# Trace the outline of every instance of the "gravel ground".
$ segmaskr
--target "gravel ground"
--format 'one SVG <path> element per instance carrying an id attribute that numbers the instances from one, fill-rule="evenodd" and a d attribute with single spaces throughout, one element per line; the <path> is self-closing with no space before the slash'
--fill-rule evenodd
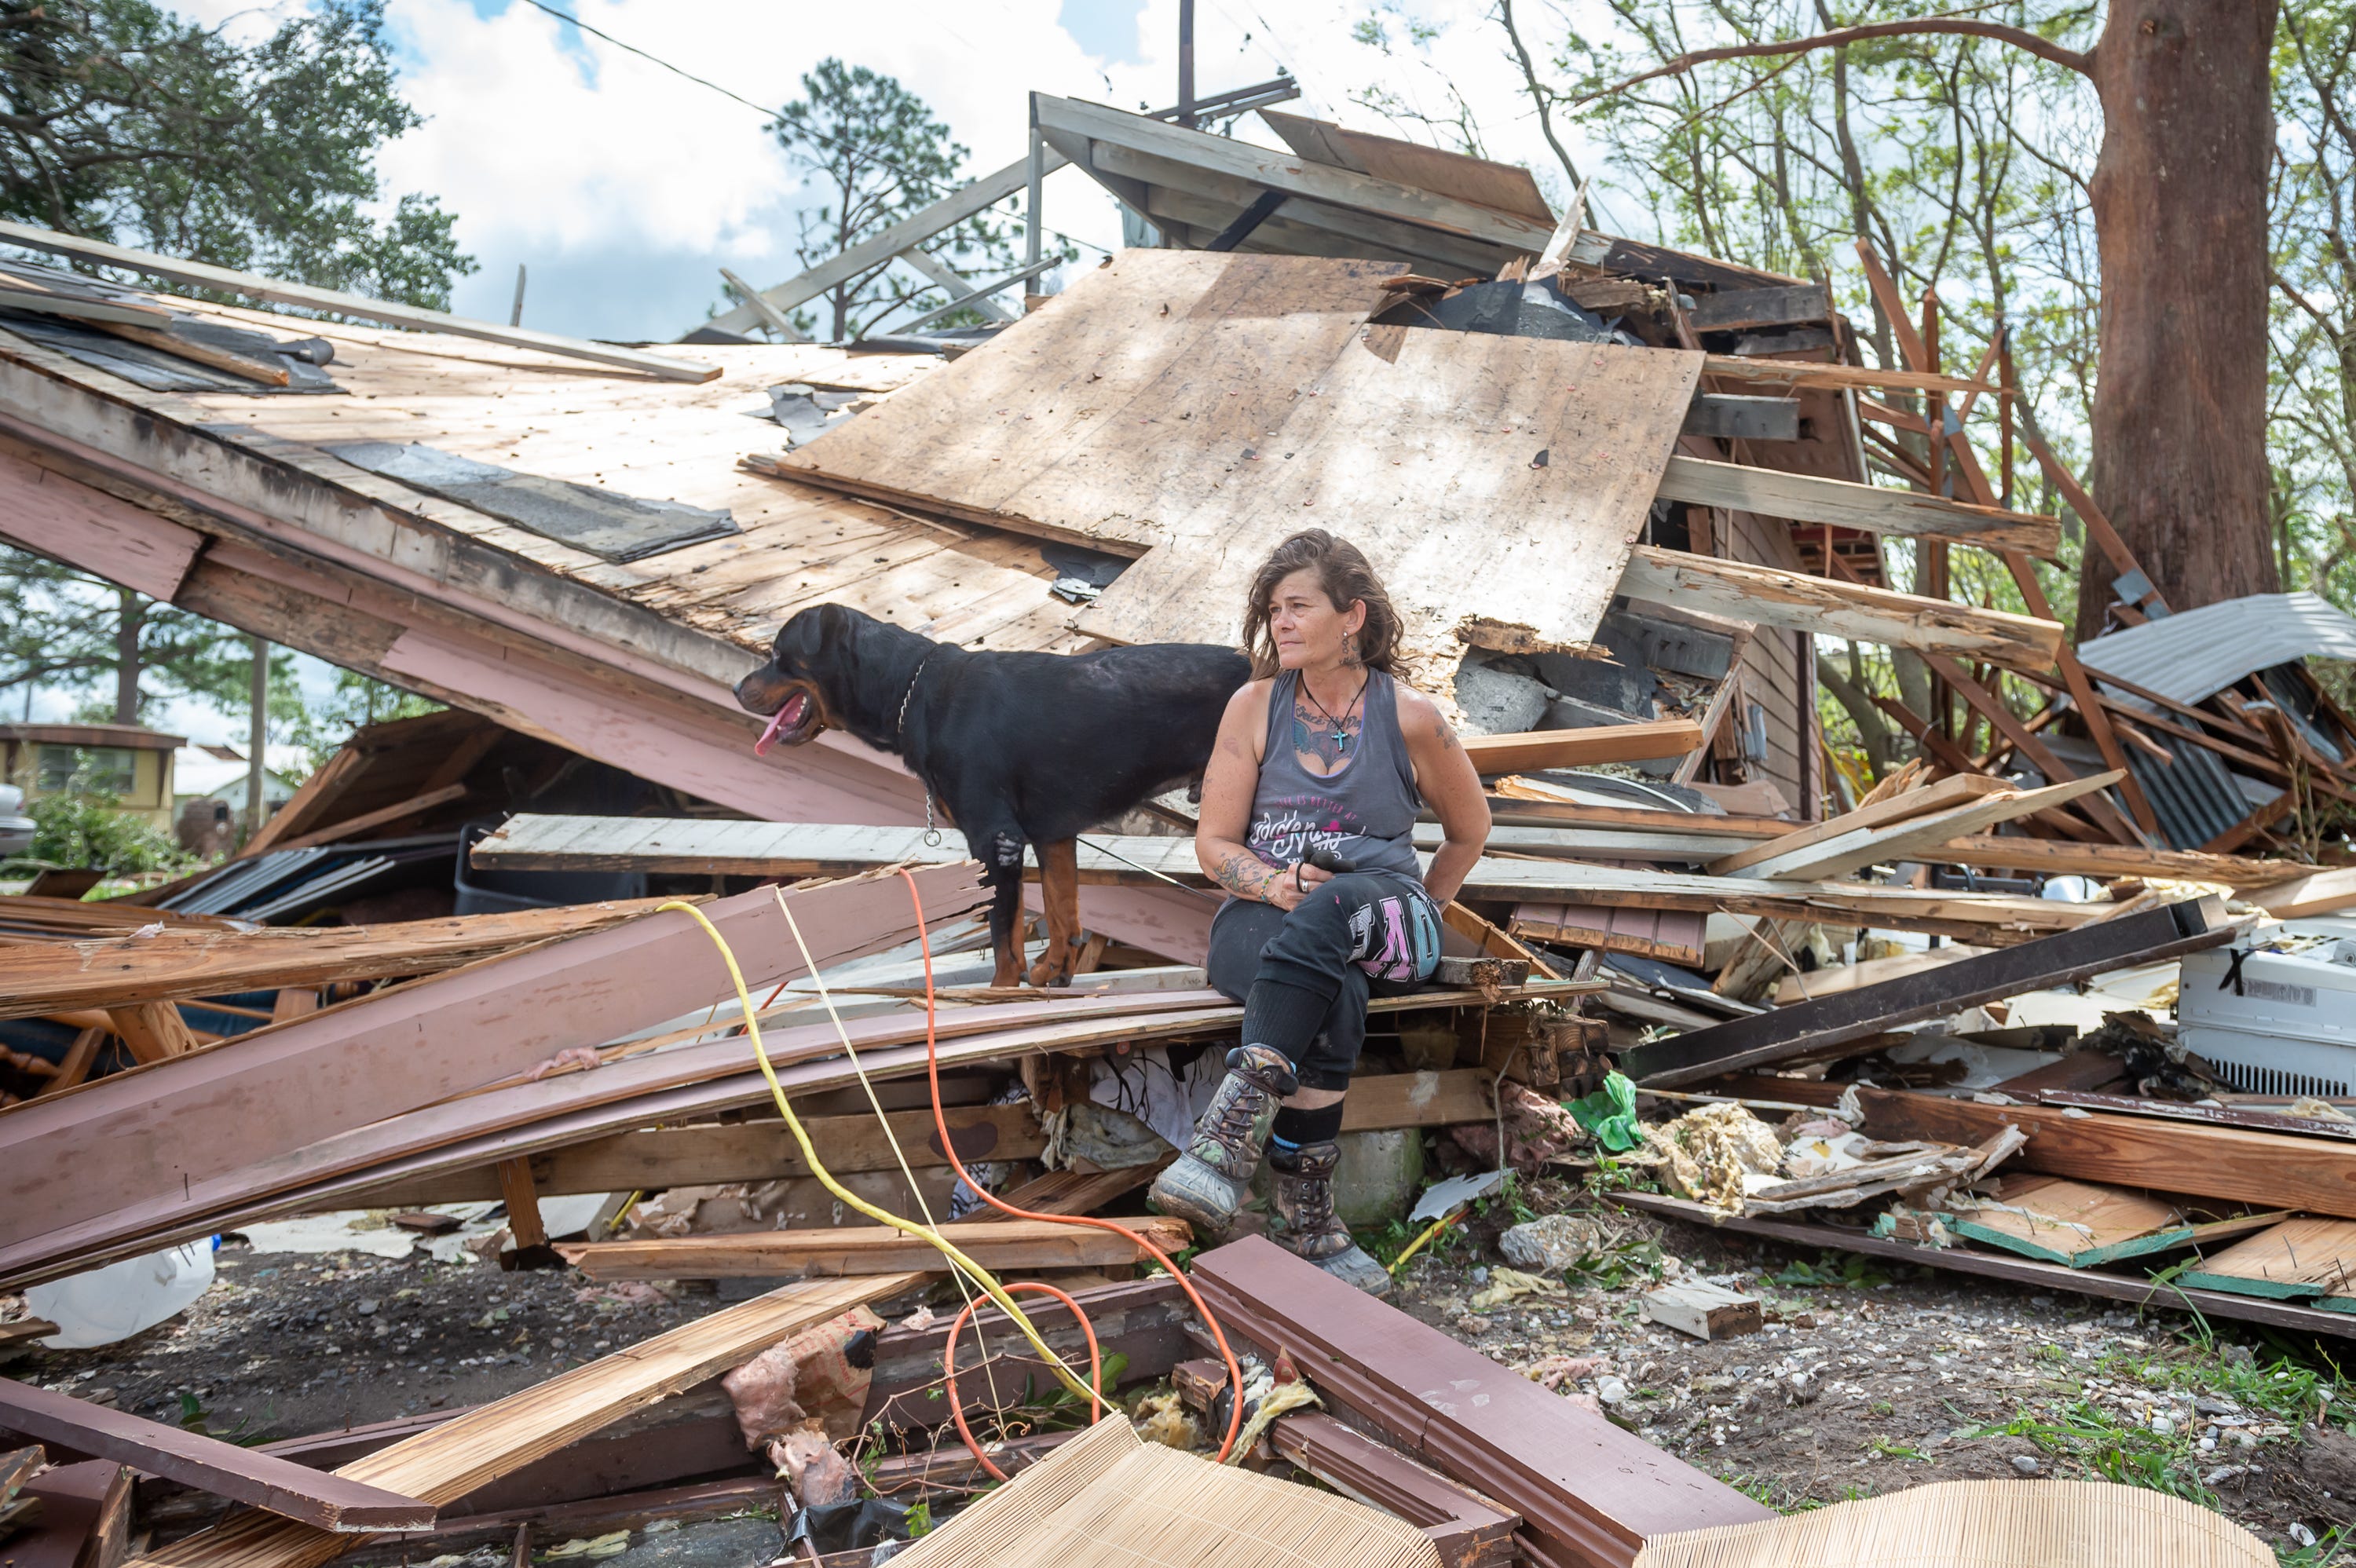
<path id="1" fill-rule="evenodd" d="M 394 1261 L 358 1253 L 257 1254 L 231 1243 L 216 1254 L 217 1282 L 188 1311 L 125 1342 L 83 1350 L 31 1349 L 4 1371 L 157 1420 L 201 1419 L 211 1433 L 252 1443 L 325 1431 L 496 1399 L 712 1310 L 720 1303 L 711 1293 L 667 1298 L 637 1286 L 587 1286 L 571 1271 L 503 1273 L 494 1264 L 437 1264 L 420 1253 Z"/>
<path id="2" fill-rule="evenodd" d="M 2341 1424 L 2351 1393 L 2319 1350 L 2222 1324 L 2203 1341 L 2190 1317 L 2136 1316 L 2084 1300 L 1833 1254 L 1815 1256 L 1611 1210 L 1619 1239 L 1559 1296 L 1526 1296 L 1477 1311 L 1469 1299 L 1494 1281 L 1495 1237 L 1512 1215 L 1481 1220 L 1408 1269 L 1397 1304 L 1512 1367 L 1569 1358 L 1563 1394 L 1592 1402 L 1622 1425 L 1783 1509 L 1942 1480 L 2030 1475 L 2113 1479 L 2158 1487 L 2211 1504 L 2274 1543 L 2288 1562 L 2328 1562 L 2335 1531 L 2356 1525 L 2356 1438 Z M 250 1443 L 492 1400 L 714 1309 L 722 1299 L 706 1290 L 585 1285 L 570 1271 L 508 1274 L 486 1263 L 254 1253 L 232 1243 L 218 1254 L 219 1283 L 187 1313 L 128 1342 L 87 1351 L 20 1350 L 0 1373 Z M 1762 1297 L 1769 1320 L 1761 1333 L 1706 1343 L 1643 1321 L 1638 1296 L 1660 1278 L 1708 1278 Z M 1581 1206 L 1577 1189 L 1532 1183 L 1519 1200 L 1538 1211 Z"/>
<path id="3" fill-rule="evenodd" d="M 1783 1510 L 1943 1480 L 2035 1476 L 2113 1480 L 2156 1487 L 2216 1507 L 2297 1561 L 2324 1561 L 2335 1532 L 2356 1523 L 2356 1390 L 2340 1381 L 2327 1359 L 2345 1348 L 2259 1336 L 2238 1325 L 2216 1325 L 2206 1341 L 2188 1315 L 2137 1316 L 2092 1301 L 1839 1254 L 1811 1255 L 1619 1211 L 1607 1211 L 1621 1238 L 1599 1268 L 1577 1272 L 1562 1296 L 1528 1296 L 1481 1311 L 1468 1306 L 1500 1260 L 1493 1241 L 1510 1215 L 1472 1225 L 1467 1237 L 1430 1264 L 1411 1263 L 1398 1304 L 1505 1363 L 1526 1369 L 1552 1356 L 1573 1360 L 1561 1392 L 1590 1399 L 1621 1424 Z M 1638 1297 L 1661 1279 L 1705 1279 L 1761 1297 L 1769 1321 L 1760 1332 L 1710 1343 L 1644 1321 Z M 1534 1188 L 1522 1200 L 1541 1210 L 1576 1207 L 1569 1193 Z"/>

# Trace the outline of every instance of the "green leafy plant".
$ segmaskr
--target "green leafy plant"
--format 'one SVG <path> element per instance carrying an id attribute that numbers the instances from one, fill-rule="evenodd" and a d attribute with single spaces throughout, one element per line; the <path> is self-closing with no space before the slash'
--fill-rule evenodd
<path id="1" fill-rule="evenodd" d="M 25 855 L 6 865 L 95 869 L 111 876 L 177 869 L 192 863 L 171 838 L 140 817 L 121 812 L 117 796 L 100 791 L 71 790 L 34 799 L 26 808 L 37 829 Z"/>
<path id="2" fill-rule="evenodd" d="M 1575 1288 L 1618 1289 L 1633 1279 L 1657 1280 L 1662 1275 L 1665 1256 L 1658 1243 L 1647 1237 L 1619 1242 L 1574 1260 L 1564 1271 L 1565 1281 Z"/>
<path id="3" fill-rule="evenodd" d="M 1888 1276 L 1871 1266 L 1863 1255 L 1826 1252 L 1813 1264 L 1804 1260 L 1794 1262 L 1767 1276 L 1772 1283 L 1789 1288 L 1814 1287 L 1870 1289 L 1890 1282 Z"/>

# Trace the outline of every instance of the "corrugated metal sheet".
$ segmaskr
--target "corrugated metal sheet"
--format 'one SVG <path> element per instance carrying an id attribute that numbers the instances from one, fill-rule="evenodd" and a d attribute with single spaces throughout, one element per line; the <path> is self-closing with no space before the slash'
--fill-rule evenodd
<path id="1" fill-rule="evenodd" d="M 2169 847 L 2181 850 L 2196 849 L 2243 821 L 2253 807 L 2241 784 L 2214 753 L 2190 742 L 2171 744 L 2173 763 L 2162 763 L 2134 746 L 2125 748 L 2128 768 L 2144 791 Z M 2256 785 L 2279 795 L 2280 791 L 2269 785 Z"/>
<path id="2" fill-rule="evenodd" d="M 2196 703 L 2259 670 L 2311 656 L 2356 661 L 2356 621 L 2309 591 L 2251 596 L 2190 610 L 2080 644 L 2080 660 L 2099 676 L 2110 675 L 2179 702 Z"/>

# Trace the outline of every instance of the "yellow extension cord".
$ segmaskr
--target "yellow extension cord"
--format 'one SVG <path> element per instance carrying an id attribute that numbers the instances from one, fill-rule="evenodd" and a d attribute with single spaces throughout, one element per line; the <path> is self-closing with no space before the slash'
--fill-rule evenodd
<path id="1" fill-rule="evenodd" d="M 881 1223 L 927 1243 L 972 1280 L 1005 1313 L 1065 1385 L 1082 1399 L 1098 1396 L 1045 1342 L 1034 1326 L 995 1278 L 934 1228 L 896 1215 L 863 1199 L 841 1184 L 822 1163 L 802 1124 L 792 1110 L 761 1040 L 759 1027 L 740 967 L 727 941 L 698 907 L 680 901 L 668 901 L 658 911 L 679 910 L 694 919 L 718 948 L 734 987 L 755 1059 L 781 1115 L 814 1176 L 841 1201 Z M 787 910 L 788 925 L 798 933 Z"/>

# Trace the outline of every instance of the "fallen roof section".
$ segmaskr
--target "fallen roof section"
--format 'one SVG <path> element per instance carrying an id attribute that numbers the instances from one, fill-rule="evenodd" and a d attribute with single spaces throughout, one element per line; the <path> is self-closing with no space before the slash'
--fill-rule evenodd
<path id="1" fill-rule="evenodd" d="M 1442 691 L 1465 643 L 1521 653 L 1589 645 L 1644 521 L 1698 380 L 1700 355 L 1548 339 L 1365 325 L 1387 269 L 1365 261 L 1133 250 L 1085 276 L 1055 303 L 886 404 L 780 460 L 780 470 L 819 484 L 978 522 L 1143 556 L 1080 615 L 1079 630 L 1120 642 L 1236 642 L 1243 619 L 1237 571 L 1291 533 L 1326 521 L 1345 528 L 1394 590 L 1416 684 Z"/>

